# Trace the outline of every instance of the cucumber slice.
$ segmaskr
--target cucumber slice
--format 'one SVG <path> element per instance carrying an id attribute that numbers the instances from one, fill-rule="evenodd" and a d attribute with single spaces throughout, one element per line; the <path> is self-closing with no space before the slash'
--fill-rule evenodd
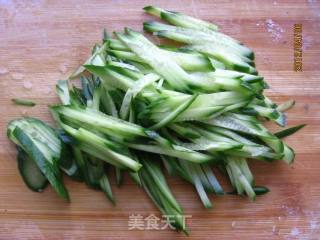
<path id="1" fill-rule="evenodd" d="M 31 118 L 23 118 L 21 119 L 17 119 L 10 122 L 7 128 L 7 134 L 10 140 L 11 140 L 24 150 L 27 154 L 37 165 L 41 171 L 48 180 L 52 186 L 59 196 L 66 200 L 69 200 L 69 196 L 68 192 L 63 183 L 61 173 L 58 166 L 61 153 L 61 142 L 57 135 L 53 130 L 53 129 L 41 121 L 37 119 Z"/>
<path id="2" fill-rule="evenodd" d="M 38 192 L 42 192 L 45 188 L 47 186 L 48 182 L 47 178 L 43 175 L 41 171 L 38 167 L 36 163 L 30 158 L 28 156 L 21 148 L 18 151 L 18 157 L 17 155 L 18 164 L 18 168 L 21 175 L 25 184 L 27 185 L 27 187 L 33 191 Z"/>

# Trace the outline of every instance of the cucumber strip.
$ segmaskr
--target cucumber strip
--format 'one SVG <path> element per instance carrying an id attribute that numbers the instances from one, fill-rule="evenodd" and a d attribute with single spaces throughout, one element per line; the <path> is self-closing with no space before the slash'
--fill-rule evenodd
<path id="1" fill-rule="evenodd" d="M 197 98 L 191 105 L 189 109 L 189 110 L 193 108 L 205 108 L 217 106 L 225 106 L 229 105 L 236 104 L 243 101 L 249 100 L 253 97 L 250 95 L 245 95 L 239 92 L 225 91 L 226 92 L 222 92 L 207 94 L 200 94 Z M 190 95 L 186 94 L 180 94 L 178 95 L 172 95 L 168 100 L 163 102 L 159 107 L 157 107 L 158 111 L 164 110 L 164 111 L 169 107 L 175 107 L 180 105 L 188 99 Z M 164 91 L 162 92 L 165 94 L 170 92 Z"/>
<path id="2" fill-rule="evenodd" d="M 274 108 L 263 107 L 258 105 L 249 104 L 248 107 L 242 109 L 241 111 L 246 114 L 255 115 L 257 115 L 268 118 L 269 120 L 273 120 L 274 121 L 282 127 L 286 125 L 286 119 L 285 115 Z"/>
<path id="3" fill-rule="evenodd" d="M 200 151 L 206 151 L 210 152 L 221 151 L 226 151 L 226 150 L 242 148 L 243 145 L 241 144 L 236 143 L 218 142 L 209 141 L 207 140 L 198 139 L 194 141 L 197 143 L 185 143 L 179 144 L 182 146 L 191 150 Z"/>
<path id="4" fill-rule="evenodd" d="M 204 172 L 202 168 L 201 169 L 201 165 L 197 164 L 192 164 L 192 166 L 190 167 L 194 168 L 194 169 L 197 174 L 197 175 L 200 179 L 204 189 L 205 189 L 205 191 L 209 193 L 213 193 L 214 191 L 214 190 L 211 185 Z"/>
<path id="5" fill-rule="evenodd" d="M 219 116 L 219 117 L 212 119 L 204 121 L 206 123 L 217 126 L 222 127 L 247 134 L 257 136 L 269 146 L 277 153 L 282 153 L 284 149 L 284 145 L 282 141 L 275 136 L 273 135 L 265 128 L 260 124 L 255 123 L 233 118 L 226 116 Z"/>
<path id="6" fill-rule="evenodd" d="M 171 164 L 170 162 L 171 158 L 169 161 L 168 157 L 166 157 L 162 155 L 160 155 L 162 162 L 169 175 L 172 176 L 175 174 L 175 170 Z M 173 159 L 172 161 L 174 161 Z"/>
<path id="7" fill-rule="evenodd" d="M 235 54 L 231 51 L 224 49 L 220 47 L 217 47 L 213 45 L 206 44 L 198 45 L 190 45 L 186 48 L 193 50 L 198 51 L 210 57 L 212 57 L 223 63 L 227 68 L 228 69 L 234 70 L 251 74 L 255 74 L 257 73 L 256 69 L 251 66 L 246 62 L 239 56 Z"/>
<path id="8" fill-rule="evenodd" d="M 193 139 L 199 138 L 202 136 L 198 132 L 183 125 L 183 123 L 178 124 L 176 123 L 172 123 L 168 125 L 168 127 L 177 133 L 182 137 L 190 139 L 190 138 Z"/>
<path id="9" fill-rule="evenodd" d="M 33 101 L 26 99 L 18 98 L 14 98 L 10 100 L 13 100 L 11 101 L 18 105 L 28 106 L 32 107 L 36 105 Z"/>
<path id="10" fill-rule="evenodd" d="M 238 158 L 237 161 L 238 161 L 238 165 L 242 173 L 246 178 L 247 180 L 250 184 L 252 187 L 254 184 L 254 178 L 250 170 L 247 162 L 246 159 L 242 158 Z"/>
<path id="11" fill-rule="evenodd" d="M 33 191 L 38 192 L 42 192 L 45 188 L 47 186 L 48 182 L 47 178 L 45 177 L 35 162 L 30 158 L 28 156 L 20 147 L 18 150 L 18 154 L 17 158 L 18 162 L 18 168 L 24 182 L 27 186 L 27 187 Z"/>
<path id="12" fill-rule="evenodd" d="M 189 127 L 199 132 L 204 137 L 194 140 L 197 142 L 202 143 L 206 143 L 206 140 L 204 139 L 208 139 L 210 141 L 219 142 L 223 142 L 233 144 L 234 144 L 236 148 L 238 146 L 243 144 L 241 144 L 227 137 L 217 133 L 215 133 L 211 131 L 210 130 L 200 126 L 192 125 L 190 123 Z"/>
<path id="13" fill-rule="evenodd" d="M 94 87 L 92 83 L 87 77 L 81 76 L 80 79 L 81 81 L 82 93 L 87 105 L 91 105 L 92 104 L 93 92 Z"/>
<path id="14" fill-rule="evenodd" d="M 87 70 L 93 74 L 97 76 L 102 80 L 103 84 L 111 87 L 118 88 L 125 91 L 129 88 L 134 84 L 134 81 L 130 78 L 113 70 L 112 67 L 104 66 L 105 67 L 90 65 L 84 65 Z"/>
<path id="15" fill-rule="evenodd" d="M 166 148 L 158 146 L 151 145 L 137 144 L 128 143 L 127 146 L 134 149 L 148 152 L 157 154 L 161 154 L 179 158 L 185 160 L 192 162 L 199 163 L 203 163 L 208 162 L 213 160 L 215 159 L 211 156 L 194 151 L 187 149 L 186 149 L 182 147 L 174 146 L 175 148 L 174 149 L 170 148 Z"/>
<path id="16" fill-rule="evenodd" d="M 195 29 L 202 29 L 200 30 L 206 29 L 214 31 L 218 30 L 218 28 L 216 25 L 209 22 L 198 19 L 181 13 L 169 11 L 167 11 L 158 7 L 151 6 L 147 6 L 143 8 L 147 13 L 155 16 L 160 17 L 171 24 L 178 26 L 190 28 Z"/>
<path id="17" fill-rule="evenodd" d="M 230 112 L 226 113 L 224 115 L 229 117 L 241 120 L 248 121 L 254 124 L 260 123 L 259 122 L 256 116 L 247 115 L 238 113 Z"/>
<path id="18" fill-rule="evenodd" d="M 174 88 L 178 90 L 185 91 L 189 91 L 189 87 L 188 87 L 186 82 L 189 77 L 187 73 L 175 62 L 170 58 L 165 55 L 161 50 L 148 40 L 139 33 L 129 30 L 126 32 L 131 33 L 126 35 L 118 33 L 115 35 L 123 42 L 135 53 L 146 62 Z"/>
<path id="19" fill-rule="evenodd" d="M 61 157 L 60 158 L 59 162 L 59 166 L 62 171 L 69 176 L 74 180 L 78 181 L 82 181 L 83 176 L 81 175 L 80 170 L 73 156 L 72 149 L 70 146 L 64 143 L 62 143 Z"/>
<path id="20" fill-rule="evenodd" d="M 164 38 L 170 39 L 175 41 L 193 45 L 198 45 L 202 44 L 207 45 L 211 45 L 219 49 L 223 49 L 225 53 L 232 53 L 237 56 L 245 62 L 249 64 L 254 67 L 254 64 L 252 60 L 248 58 L 252 56 L 253 54 L 251 50 L 247 48 L 232 41 L 228 41 L 230 40 L 224 36 L 222 38 L 221 33 L 214 33 L 207 34 L 202 31 L 188 29 L 182 28 L 177 28 L 175 29 L 167 29 L 155 32 L 153 34 L 159 37 Z"/>
<path id="21" fill-rule="evenodd" d="M 120 186 L 122 185 L 123 181 L 123 172 L 121 171 L 122 170 L 116 167 L 115 169 L 116 181 L 117 185 Z"/>
<path id="22" fill-rule="evenodd" d="M 221 134 L 230 138 L 240 143 L 248 145 L 255 145 L 255 143 L 238 134 L 235 132 L 229 130 L 225 128 L 214 126 L 209 126 L 209 125 L 205 128 L 215 133 Z"/>
<path id="23" fill-rule="evenodd" d="M 295 101 L 291 99 L 291 100 L 288 101 L 279 105 L 277 108 L 277 109 L 279 112 L 283 112 L 288 110 L 294 106 L 295 105 Z"/>
<path id="24" fill-rule="evenodd" d="M 109 180 L 107 176 L 108 175 L 102 174 L 104 175 L 100 178 L 99 183 L 100 181 L 100 186 L 103 191 L 108 199 L 114 204 L 115 204 L 115 200 L 112 192 L 111 186 L 109 182 Z"/>
<path id="25" fill-rule="evenodd" d="M 141 73 L 141 71 L 135 66 L 131 64 L 122 62 L 114 61 L 108 61 L 107 65 L 111 67 L 118 68 L 120 68 L 130 71 L 131 75 L 133 74 L 132 71 L 137 73 Z M 140 76 L 141 75 L 137 75 L 138 79 Z M 118 58 L 117 60 L 119 60 Z"/>
<path id="26" fill-rule="evenodd" d="M 130 78 L 132 80 L 137 80 L 143 77 L 143 73 L 139 70 L 138 72 L 136 69 L 131 69 L 135 67 L 134 65 L 128 63 L 116 64 L 112 63 L 106 65 L 107 68 L 120 74 L 125 76 L 126 77 Z"/>
<path id="27" fill-rule="evenodd" d="M 240 79 L 229 78 L 223 77 L 216 77 L 214 74 L 210 73 L 199 72 L 191 74 L 190 74 L 194 79 L 194 83 L 195 87 L 197 85 L 202 86 L 206 90 L 212 92 L 220 90 L 225 90 L 239 92 L 246 94 L 256 92 L 256 90 L 251 87 L 251 85 L 244 81 Z"/>
<path id="28" fill-rule="evenodd" d="M 112 116 L 118 118 L 118 111 L 116 107 L 115 103 L 109 93 L 105 88 L 103 92 L 102 90 L 102 95 L 100 101 L 101 99 L 101 104 L 102 104 L 107 114 Z"/>
<path id="29" fill-rule="evenodd" d="M 266 96 L 264 96 L 263 102 L 265 105 L 266 106 L 272 108 L 277 108 L 277 104 L 274 103 L 271 99 Z"/>
<path id="30" fill-rule="evenodd" d="M 256 186 L 254 187 L 253 188 L 253 189 L 256 195 L 262 195 L 268 193 L 270 191 L 267 187 L 263 186 Z"/>
<path id="31" fill-rule="evenodd" d="M 68 82 L 68 80 L 59 80 L 57 84 L 56 85 L 56 91 L 63 105 L 69 105 L 71 102 L 69 91 Z"/>
<path id="32" fill-rule="evenodd" d="M 238 193 L 239 195 L 238 189 L 237 189 L 235 184 L 235 180 L 232 174 L 232 171 L 229 165 L 227 164 L 226 163 L 225 168 L 226 172 L 229 178 L 230 182 L 234 189 L 235 188 L 236 188 L 234 192 Z"/>
<path id="33" fill-rule="evenodd" d="M 200 178 L 196 169 L 197 168 L 193 168 L 192 165 L 186 162 L 180 161 L 182 162 L 180 162 L 183 167 L 188 173 L 191 177 L 194 185 L 203 204 L 206 208 L 212 208 L 212 205 L 210 200 L 207 195 L 203 186 Z"/>
<path id="34" fill-rule="evenodd" d="M 257 144 L 249 140 L 234 132 L 224 128 L 212 126 L 208 126 L 207 128 L 211 131 L 227 136 L 240 143 L 244 144 L 244 145 L 241 150 L 236 149 L 232 151 L 231 150 L 226 152 L 227 153 L 231 155 L 238 156 L 255 158 L 264 160 L 265 158 L 270 159 L 280 159 L 284 156 L 281 154 L 275 153 L 269 148 L 268 147 Z"/>
<path id="35" fill-rule="evenodd" d="M 254 158 L 258 160 L 271 161 L 275 160 L 282 159 L 284 155 L 283 153 L 276 153 L 270 149 L 264 146 L 246 146 L 246 145 L 242 147 L 244 148 L 238 150 L 238 149 L 228 151 L 225 151 L 225 154 L 227 154 L 231 156 L 240 157 L 250 158 Z"/>
<path id="36" fill-rule="evenodd" d="M 291 148 L 285 144 L 284 143 L 284 148 L 283 152 L 284 156 L 283 156 L 282 160 L 288 164 L 289 164 L 293 163 L 295 156 L 295 154 L 292 148 Z"/>
<path id="37" fill-rule="evenodd" d="M 238 184 L 242 186 L 239 189 L 238 193 L 241 194 L 242 191 L 241 190 L 243 189 L 251 200 L 255 200 L 256 195 L 252 187 L 243 174 L 233 158 L 228 158 L 227 164 L 228 164 L 232 172 L 232 174 L 234 178 L 235 184 Z"/>
<path id="38" fill-rule="evenodd" d="M 210 118 L 216 113 L 225 108 L 222 106 L 214 106 L 216 107 L 200 108 L 188 109 L 184 112 L 179 115 L 173 122 L 180 122 L 189 121 L 204 120 Z M 171 111 L 167 111 L 167 112 L 152 113 L 149 117 L 154 120 L 159 121 L 165 118 L 172 113 Z"/>
<path id="39" fill-rule="evenodd" d="M 218 195 L 224 195 L 224 191 L 223 189 L 219 183 L 217 179 L 210 168 L 211 167 L 207 164 L 202 164 L 201 166 L 209 182 L 214 190 L 214 192 Z"/>
<path id="40" fill-rule="evenodd" d="M 85 143 L 98 149 L 105 154 L 106 158 L 102 159 L 103 160 L 108 162 L 112 164 L 113 162 L 114 161 L 134 171 L 138 171 L 142 166 L 142 165 L 130 158 L 124 155 L 115 152 L 111 150 L 107 147 L 109 144 L 106 140 L 91 132 L 81 128 L 80 129 L 76 131 L 76 133 L 71 135 L 80 141 Z"/>
<path id="41" fill-rule="evenodd" d="M 215 69 L 215 70 L 219 69 L 223 70 L 227 68 L 226 67 L 225 64 L 224 64 L 216 59 L 207 56 L 211 64 Z"/>
<path id="42" fill-rule="evenodd" d="M 143 161 L 143 166 L 148 169 L 148 170 L 150 174 L 153 178 L 155 183 L 159 190 L 160 190 L 167 200 L 176 210 L 181 211 L 182 209 L 173 196 L 169 190 L 168 186 L 162 174 L 160 169 L 158 169 L 159 167 L 155 165 L 152 161 Z"/>
<path id="43" fill-rule="evenodd" d="M 137 125 L 106 115 L 100 112 L 93 111 L 89 109 L 84 110 L 82 109 L 74 109 L 68 106 L 52 106 L 51 109 L 61 115 L 66 117 L 66 118 L 84 123 L 96 130 L 108 134 L 114 133 L 120 136 L 124 137 L 147 136 L 145 133 L 145 129 Z"/>
<path id="44" fill-rule="evenodd" d="M 190 99 L 185 102 L 174 110 L 173 112 L 168 115 L 163 119 L 154 125 L 149 128 L 152 129 L 154 129 L 152 130 L 158 129 L 168 124 L 173 121 L 180 115 L 185 111 L 186 111 L 189 106 L 194 102 L 199 95 L 200 94 L 194 94 L 194 95 L 190 97 Z"/>
<path id="45" fill-rule="evenodd" d="M 156 185 L 156 181 L 150 173 L 147 168 L 143 168 L 140 172 L 140 176 L 142 180 L 142 185 L 147 193 L 151 199 L 163 214 L 169 215 L 171 216 L 175 216 L 175 221 L 171 224 L 174 224 L 177 229 L 180 230 L 186 231 L 185 225 L 182 223 L 181 219 L 181 214 L 183 213 L 182 209 L 178 204 L 178 209 L 182 210 L 178 210 L 169 203 L 167 198 L 163 193 L 158 187 L 154 187 L 158 185 Z M 165 192 L 167 192 L 173 197 L 169 197 L 174 199 L 172 194 L 168 187 Z M 159 173 L 163 176 L 159 177 L 165 179 L 161 172 Z M 164 184 L 163 186 L 167 186 L 167 185 L 164 179 Z"/>
<path id="46" fill-rule="evenodd" d="M 216 67 L 212 64 L 208 58 L 201 54 L 195 53 L 190 53 L 178 52 L 163 50 L 163 52 L 167 54 L 170 57 L 182 68 L 187 71 L 214 71 Z"/>
<path id="47" fill-rule="evenodd" d="M 131 178 L 138 186 L 142 186 L 141 178 L 140 177 L 138 173 L 139 172 L 131 172 L 130 170 L 129 174 Z"/>
<path id="48" fill-rule="evenodd" d="M 100 179 L 101 179 L 104 173 L 103 164 L 103 162 L 96 158 L 90 155 L 91 156 L 88 155 L 86 159 L 86 164 L 87 170 L 86 168 L 87 176 L 86 183 L 90 188 L 97 189 L 101 189 L 100 183 Z"/>
<path id="49" fill-rule="evenodd" d="M 107 52 L 113 55 L 122 60 L 129 61 L 135 61 L 141 63 L 145 63 L 145 61 L 136 54 L 132 52 L 127 51 L 123 51 L 110 49 L 111 50 L 107 50 Z"/>
<path id="50" fill-rule="evenodd" d="M 126 51 L 130 51 L 130 48 L 129 48 L 124 44 L 117 39 L 108 39 L 108 48 L 112 49 L 117 50 Z M 108 51 L 110 49 L 107 49 L 107 50 Z"/>
<path id="51" fill-rule="evenodd" d="M 193 44 L 210 43 L 225 47 L 231 48 L 236 51 L 240 54 L 248 57 L 253 60 L 254 56 L 252 50 L 239 43 L 240 42 L 229 36 L 219 32 L 214 31 L 210 31 L 199 29 L 192 29 L 185 27 L 175 27 L 170 25 L 164 24 L 157 22 L 152 21 L 150 22 L 145 22 L 143 25 L 145 30 L 153 33 L 157 35 L 161 32 L 166 34 L 170 38 L 174 40 Z"/>
<path id="52" fill-rule="evenodd" d="M 173 175 L 177 174 L 178 175 L 188 182 L 191 183 L 192 183 L 192 180 L 190 176 L 186 171 L 182 168 L 177 160 L 171 157 L 166 156 L 162 155 L 161 156 L 162 161 L 163 159 L 164 164 L 167 169 L 168 173 L 173 176 Z"/>
<path id="53" fill-rule="evenodd" d="M 273 134 L 279 138 L 283 138 L 289 136 L 293 134 L 301 129 L 306 126 L 306 124 L 303 124 L 299 125 L 285 129 L 275 133 Z"/>
<path id="54" fill-rule="evenodd" d="M 78 150 L 80 150 L 87 155 L 87 154 L 91 156 L 99 159 L 109 163 L 121 169 L 126 169 L 128 168 L 123 165 L 122 165 L 116 161 L 110 158 L 106 159 L 106 155 L 104 151 L 99 148 L 95 146 L 83 143 L 81 143 L 76 146 L 80 149 Z M 87 170 L 88 169 L 84 170 L 87 171 Z M 88 182 L 87 180 L 86 182 Z M 87 169 L 87 166 L 86 167 Z"/>
<path id="55" fill-rule="evenodd" d="M 214 118 L 222 114 L 226 113 L 230 111 L 233 111 L 245 106 L 250 102 L 248 101 L 241 101 L 241 102 L 227 106 L 228 107 L 223 108 L 219 111 L 210 116 L 210 118 Z"/>
<path id="56" fill-rule="evenodd" d="M 132 99 L 133 99 L 146 87 L 160 79 L 160 78 L 157 74 L 149 73 L 151 74 L 144 75 L 141 79 L 137 80 L 133 86 L 127 90 L 127 91 L 123 99 L 123 101 L 120 110 L 120 117 L 125 120 L 129 115 L 130 108 Z"/>
<path id="57" fill-rule="evenodd" d="M 210 72 L 210 74 L 216 77 L 232 78 L 239 79 L 243 80 L 244 81 L 252 83 L 257 82 L 263 81 L 264 78 L 261 76 L 244 73 L 236 71 L 221 69 L 217 69 L 213 72 Z"/>

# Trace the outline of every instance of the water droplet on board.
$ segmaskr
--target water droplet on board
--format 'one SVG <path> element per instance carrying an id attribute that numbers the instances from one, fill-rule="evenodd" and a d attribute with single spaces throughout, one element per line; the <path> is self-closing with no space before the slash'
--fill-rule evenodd
<path id="1" fill-rule="evenodd" d="M 30 90 L 31 89 L 33 85 L 32 82 L 28 81 L 24 81 L 23 86 L 24 88 Z"/>
<path id="2" fill-rule="evenodd" d="M 6 68 L 2 67 L 0 67 L 0 75 L 3 75 L 8 73 L 8 70 Z"/>
<path id="3" fill-rule="evenodd" d="M 24 75 L 23 74 L 18 72 L 15 72 L 11 74 L 12 78 L 15 80 L 20 80 L 24 78 Z"/>
<path id="4" fill-rule="evenodd" d="M 233 229 L 234 227 L 235 229 L 236 224 L 235 220 L 234 222 L 233 220 L 231 225 Z"/>
<path id="5" fill-rule="evenodd" d="M 67 71 L 67 66 L 65 64 L 61 64 L 59 67 L 59 71 L 63 74 L 65 74 Z"/>
<path id="6" fill-rule="evenodd" d="M 279 234 L 279 230 L 278 230 L 276 225 L 273 225 L 272 232 L 273 235 L 278 235 Z"/>
<path id="7" fill-rule="evenodd" d="M 21 112 L 22 116 L 26 116 L 28 112 L 26 109 L 22 109 Z"/>
<path id="8" fill-rule="evenodd" d="M 51 94 L 52 92 L 51 88 L 49 87 L 45 90 L 45 94 Z"/>

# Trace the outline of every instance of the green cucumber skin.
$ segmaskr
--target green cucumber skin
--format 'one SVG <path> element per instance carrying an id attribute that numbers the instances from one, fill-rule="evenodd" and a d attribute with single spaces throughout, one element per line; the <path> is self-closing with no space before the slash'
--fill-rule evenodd
<path id="1" fill-rule="evenodd" d="M 56 133 L 52 128 L 40 120 L 32 118 L 24 118 L 11 121 L 8 125 L 7 134 L 10 140 L 11 140 L 25 151 L 30 158 L 35 162 L 41 171 L 48 180 L 54 189 L 60 197 L 68 201 L 69 201 L 69 196 L 68 192 L 63 183 L 61 173 L 59 169 L 58 163 L 61 155 L 61 142 Z"/>
<path id="2" fill-rule="evenodd" d="M 48 181 L 37 166 L 32 159 L 30 159 L 26 153 L 20 148 L 18 148 L 18 153 L 17 158 L 18 168 L 24 182 L 29 189 L 36 192 L 41 192 L 45 189 L 48 184 Z M 30 172 L 27 171 L 30 170 L 30 166 L 33 171 L 33 176 L 30 176 Z M 33 177 L 36 177 L 36 182 L 32 182 L 34 181 Z"/>
<path id="3" fill-rule="evenodd" d="M 35 161 L 42 172 L 46 177 L 49 181 L 52 186 L 58 194 L 58 195 L 64 199 L 69 201 L 69 196 L 68 192 L 63 183 L 61 174 L 58 168 L 57 161 L 53 164 L 49 163 L 43 154 L 34 144 L 29 136 L 25 134 L 23 130 L 19 128 L 17 128 L 13 131 L 13 135 L 15 135 L 16 139 L 18 139 L 21 145 L 21 146 L 34 161 Z"/>

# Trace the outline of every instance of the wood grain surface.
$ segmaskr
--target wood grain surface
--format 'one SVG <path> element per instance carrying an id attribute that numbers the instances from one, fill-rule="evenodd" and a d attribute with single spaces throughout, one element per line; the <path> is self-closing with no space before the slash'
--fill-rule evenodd
<path id="1" fill-rule="evenodd" d="M 320 48 L 320 4 L 318 0 L 303 1 L 293 0 L 273 1 L 243 0 L 239 1 L 205 0 L 184 1 L 180 0 L 168 1 L 136 1 L 114 0 L 88 1 L 0 0 L 0 207 L 0 239 L 187 239 L 184 235 L 168 230 L 128 230 L 129 214 L 140 214 L 146 217 L 151 214 L 161 215 L 146 196 L 126 175 L 124 185 L 118 189 L 112 179 L 112 185 L 117 202 L 115 208 L 107 201 L 102 193 L 89 189 L 83 183 L 76 183 L 66 179 L 66 184 L 71 193 L 72 203 L 66 203 L 59 199 L 50 187 L 40 194 L 32 192 L 25 187 L 18 173 L 15 148 L 6 138 L 6 125 L 12 119 L 23 115 L 34 116 L 52 122 L 46 105 L 59 102 L 53 90 L 56 81 L 63 78 L 86 59 L 93 44 L 100 41 L 103 28 L 113 31 L 129 26 L 137 30 L 142 30 L 142 21 L 153 18 L 143 13 L 142 7 L 151 4 L 183 12 L 217 23 L 223 32 L 239 39 L 255 51 L 258 70 L 272 86 L 267 92 L 278 103 L 292 98 L 296 99 L 296 106 L 288 112 L 288 126 L 305 123 L 309 126 L 285 141 L 296 150 L 296 161 L 291 167 L 279 161 L 272 164 L 254 161 L 250 163 L 258 185 L 266 185 L 271 189 L 271 193 L 260 197 L 254 202 L 238 196 L 211 197 L 215 207 L 209 211 L 203 208 L 193 188 L 181 180 L 170 178 L 169 182 L 175 196 L 185 209 L 185 213 L 193 216 L 187 221 L 191 231 L 189 239 L 320 239 L 320 68 L 319 64 Z M 303 72 L 293 72 L 293 27 L 294 23 L 303 23 Z M 14 97 L 23 97 L 32 99 L 37 103 L 37 107 L 29 108 L 15 105 L 9 100 Z M 270 125 L 270 129 L 276 129 L 275 125 Z"/>

